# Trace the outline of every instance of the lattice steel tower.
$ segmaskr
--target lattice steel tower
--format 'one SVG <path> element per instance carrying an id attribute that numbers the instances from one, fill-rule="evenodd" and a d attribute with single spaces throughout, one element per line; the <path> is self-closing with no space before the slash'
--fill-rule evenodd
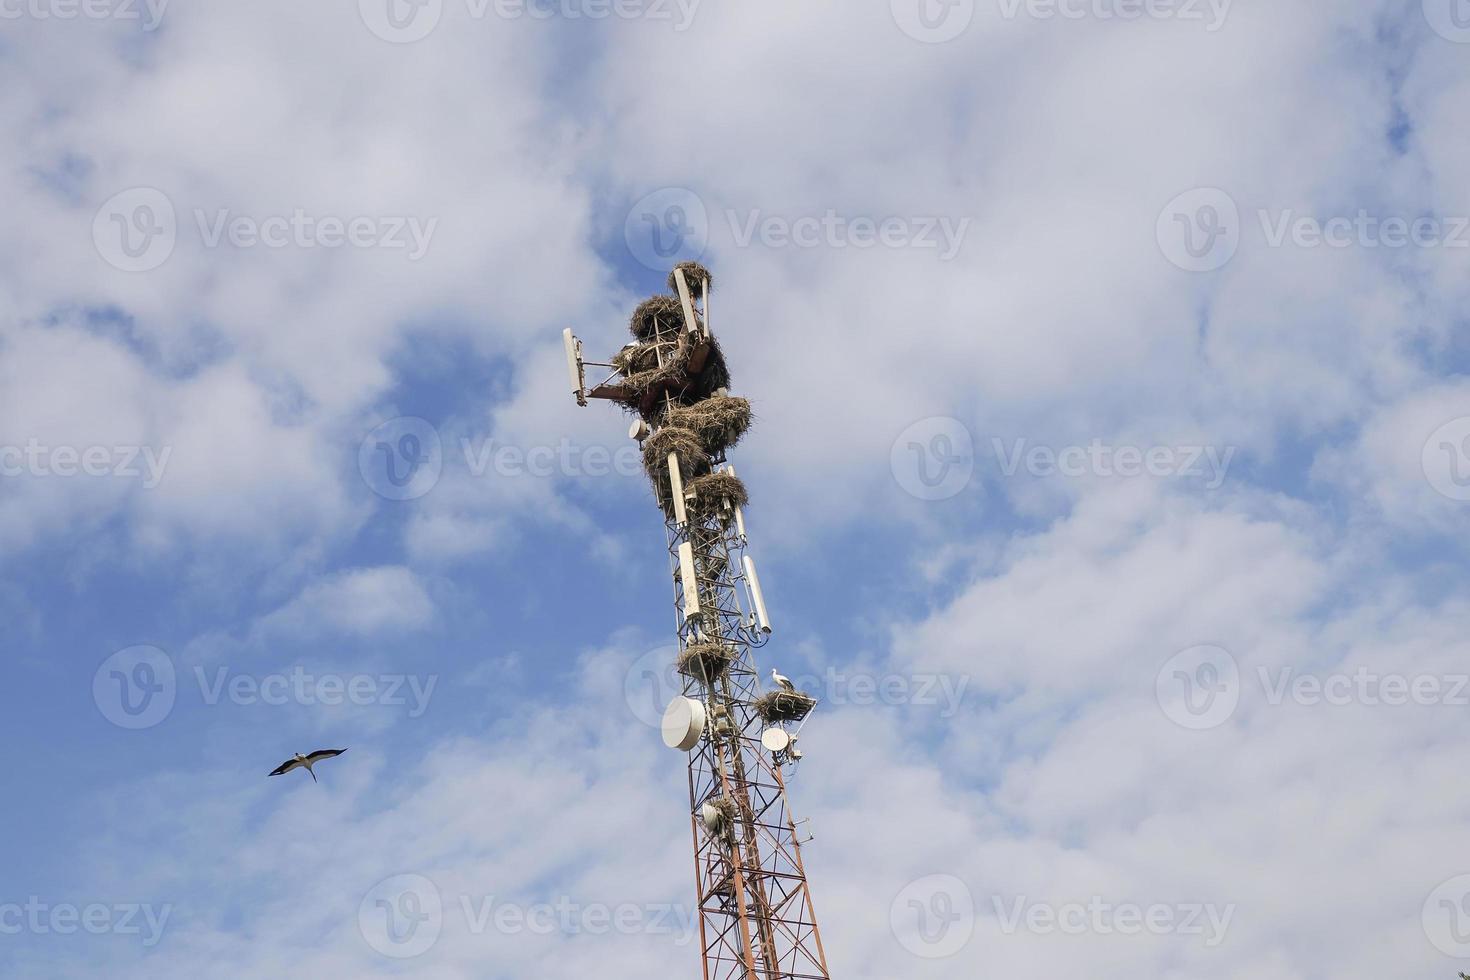
<path id="1" fill-rule="evenodd" d="M 566 330 L 567 357 L 575 396 L 582 406 L 590 396 L 618 402 L 636 416 L 630 435 L 639 440 L 665 525 L 672 575 L 682 694 L 670 704 L 663 723 L 665 743 L 687 753 L 704 980 L 831 980 L 801 857 L 797 823 L 788 804 L 783 771 L 802 759 L 796 736 L 817 702 L 773 673 L 777 688 L 765 694 L 752 650 L 765 644 L 772 629 L 754 564 L 746 552 L 745 489 L 726 456 L 751 423 L 749 403 L 728 393 L 729 375 L 720 347 L 710 330 L 711 275 L 701 265 L 686 261 L 669 274 L 670 293 L 644 301 L 629 324 L 635 339 L 608 362 L 584 361 L 580 341 Z M 587 388 L 586 367 L 609 368 L 606 380 Z"/>

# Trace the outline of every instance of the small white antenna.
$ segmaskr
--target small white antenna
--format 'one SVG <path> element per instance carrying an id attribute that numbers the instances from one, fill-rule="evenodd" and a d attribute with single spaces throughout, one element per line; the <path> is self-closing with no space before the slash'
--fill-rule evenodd
<path id="1" fill-rule="evenodd" d="M 770 634 L 772 630 L 763 595 L 753 560 L 746 554 L 742 559 L 743 566 L 750 589 L 757 622 L 763 633 Z"/>
<path id="2" fill-rule="evenodd" d="M 571 328 L 564 328 L 563 337 L 569 374 L 573 392 L 579 405 L 585 407 L 587 403 L 585 391 L 585 378 L 581 342 L 573 334 Z"/>
<path id="3" fill-rule="evenodd" d="M 678 553 L 683 595 L 683 613 L 686 622 L 699 619 L 700 613 L 697 579 L 694 563 L 692 544 L 686 541 L 679 545 Z"/>

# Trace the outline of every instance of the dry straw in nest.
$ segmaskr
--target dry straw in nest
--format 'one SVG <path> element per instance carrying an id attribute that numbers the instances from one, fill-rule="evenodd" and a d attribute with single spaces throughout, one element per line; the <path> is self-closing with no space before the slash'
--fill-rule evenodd
<path id="1" fill-rule="evenodd" d="M 727 472 L 717 472 L 694 478 L 685 487 L 693 498 L 689 509 L 697 516 L 703 518 L 711 517 L 718 519 L 722 527 L 728 528 L 734 519 L 734 506 L 745 507 L 748 503 L 748 494 L 741 479 Z"/>
<path id="2" fill-rule="evenodd" d="M 638 339 L 645 340 L 660 332 L 682 329 L 684 323 L 683 318 L 682 303 L 676 296 L 656 295 L 644 301 L 635 309 L 630 320 L 630 332 Z"/>
<path id="3" fill-rule="evenodd" d="M 753 418 L 749 402 L 743 398 L 716 395 L 690 405 L 671 408 L 667 416 L 668 423 L 689 429 L 697 434 L 704 444 L 706 451 L 712 455 L 718 454 L 735 445 L 748 429 Z"/>
<path id="4" fill-rule="evenodd" d="M 729 647 L 716 643 L 700 643 L 691 645 L 681 653 L 677 665 L 678 670 L 685 675 L 708 682 L 722 675 L 734 658 L 734 651 Z"/>
<path id="5" fill-rule="evenodd" d="M 783 722 L 794 722 L 803 720 L 815 707 L 815 700 L 804 694 L 795 694 L 784 691 L 774 691 L 763 696 L 752 703 L 755 709 L 768 724 Z"/>
<path id="6" fill-rule="evenodd" d="M 675 269 L 684 269 L 685 279 L 691 294 L 691 299 L 697 299 L 700 295 L 702 282 L 705 289 L 711 292 L 713 284 L 712 275 L 707 268 L 697 262 L 691 261 L 677 263 Z M 676 294 L 678 290 L 675 274 L 672 270 L 667 280 L 669 289 Z"/>
<path id="7" fill-rule="evenodd" d="M 660 500 L 667 500 L 669 496 L 668 456 L 671 452 L 675 454 L 680 468 L 681 477 L 687 480 L 708 472 L 710 463 L 697 436 L 689 430 L 667 425 L 662 427 L 644 442 L 643 457 L 646 471 L 653 481 Z"/>
<path id="8" fill-rule="evenodd" d="M 612 358 L 612 366 L 626 377 L 658 370 L 659 366 L 659 352 L 662 347 L 666 363 L 672 359 L 676 349 L 674 344 L 643 343 L 628 345 Z"/>

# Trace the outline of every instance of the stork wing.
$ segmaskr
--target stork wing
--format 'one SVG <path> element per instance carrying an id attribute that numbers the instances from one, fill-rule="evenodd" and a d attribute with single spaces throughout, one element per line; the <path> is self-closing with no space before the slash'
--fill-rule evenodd
<path id="1" fill-rule="evenodd" d="M 310 763 L 314 764 L 322 760 L 336 757 L 344 753 L 347 749 L 325 749 L 315 751 L 309 754 L 307 758 Z"/>
<path id="2" fill-rule="evenodd" d="M 296 768 L 300 767 L 301 763 L 294 758 L 284 763 L 267 775 L 270 776 L 277 776 L 291 771 Z"/>

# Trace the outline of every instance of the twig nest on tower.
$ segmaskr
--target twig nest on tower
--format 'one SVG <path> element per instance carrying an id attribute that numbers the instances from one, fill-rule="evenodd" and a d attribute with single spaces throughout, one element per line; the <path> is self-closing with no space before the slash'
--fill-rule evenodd
<path id="1" fill-rule="evenodd" d="M 707 452 L 713 455 L 720 453 L 735 445 L 749 428 L 753 417 L 749 402 L 744 398 L 716 395 L 690 405 L 671 408 L 666 417 L 666 422 L 694 431 L 702 441 Z M 705 370 L 710 370 L 714 365 L 707 361 Z"/>
<path id="2" fill-rule="evenodd" d="M 691 299 L 697 299 L 701 292 L 701 285 L 711 293 L 713 284 L 712 275 L 706 267 L 696 261 L 685 261 L 677 264 L 674 270 L 683 270 L 686 282 L 691 294 Z M 668 280 L 668 286 L 673 293 L 677 294 L 678 288 L 674 271 L 671 271 Z"/>
<path id="3" fill-rule="evenodd" d="M 690 496 L 689 511 L 701 519 L 716 519 L 722 528 L 728 528 L 734 519 L 734 507 L 748 505 L 748 495 L 742 480 L 727 472 L 717 472 L 695 478 L 686 484 L 686 491 Z"/>
<path id="4" fill-rule="evenodd" d="M 674 344 L 641 343 L 628 345 L 612 358 L 612 366 L 626 377 L 656 371 L 659 367 L 659 349 L 664 348 L 665 364 L 672 360 L 676 348 Z"/>
<path id="5" fill-rule="evenodd" d="M 656 295 L 641 303 L 632 314 L 629 325 L 630 331 L 636 338 L 644 341 L 660 333 L 680 330 L 684 327 L 682 303 L 676 296 Z"/>
<path id="6" fill-rule="evenodd" d="M 722 675 L 734 658 L 734 649 L 719 643 L 698 643 L 690 646 L 681 653 L 677 663 L 677 669 L 683 674 L 707 682 L 712 681 Z"/>
<path id="7" fill-rule="evenodd" d="M 670 453 L 676 454 L 681 476 L 685 481 L 704 474 L 710 470 L 710 462 L 697 436 L 689 430 L 674 426 L 664 425 L 644 442 L 643 457 L 646 471 L 654 482 L 661 499 L 668 496 L 669 487 L 668 458 Z"/>
<path id="8" fill-rule="evenodd" d="M 685 394 L 684 403 L 691 404 L 713 396 L 718 389 L 728 388 L 731 382 L 731 376 L 718 340 L 711 336 L 708 341 L 709 346 L 703 367 L 698 373 L 690 375 L 690 382 Z"/>
<path id="9" fill-rule="evenodd" d="M 787 722 L 798 722 L 806 718 L 816 706 L 816 700 L 805 694 L 782 691 L 774 691 L 763 696 L 752 703 L 755 709 L 768 724 Z"/>

